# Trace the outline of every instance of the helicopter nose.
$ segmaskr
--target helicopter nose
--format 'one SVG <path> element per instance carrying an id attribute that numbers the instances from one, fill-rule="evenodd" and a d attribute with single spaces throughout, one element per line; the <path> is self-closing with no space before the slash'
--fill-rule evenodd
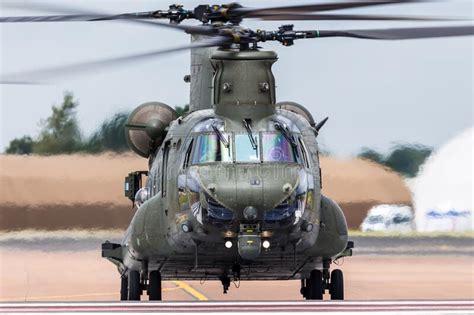
<path id="1" fill-rule="evenodd" d="M 300 166 L 291 164 L 286 165 L 278 164 L 258 164 L 254 165 L 244 164 L 228 164 L 217 168 L 214 166 L 199 166 L 199 176 L 203 190 L 215 201 L 228 209 L 233 210 L 236 218 L 240 221 L 252 221 L 263 220 L 265 212 L 274 209 L 276 205 L 287 199 L 291 195 L 298 185 Z"/>

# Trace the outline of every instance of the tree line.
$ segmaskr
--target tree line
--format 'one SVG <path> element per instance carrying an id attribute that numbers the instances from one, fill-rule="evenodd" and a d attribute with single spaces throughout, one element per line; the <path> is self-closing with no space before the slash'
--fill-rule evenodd
<path id="1" fill-rule="evenodd" d="M 130 112 L 120 112 L 115 114 L 110 118 L 101 123 L 98 129 L 90 137 L 84 137 L 79 127 L 76 114 L 79 102 L 75 100 L 72 93 L 66 92 L 61 104 L 56 106 L 52 105 L 52 112 L 50 116 L 40 122 L 41 129 L 37 137 L 25 136 L 12 140 L 4 152 L 8 154 L 31 154 L 48 155 L 61 154 L 84 153 L 98 153 L 107 151 L 111 151 L 120 153 L 128 151 L 129 147 L 126 141 L 125 134 L 125 124 Z M 189 105 L 184 106 L 177 106 L 175 109 L 180 117 L 189 110 Z"/>
<path id="2" fill-rule="evenodd" d="M 89 137 L 84 137 L 79 127 L 76 114 L 79 103 L 70 92 L 66 92 L 61 105 L 53 106 L 51 116 L 40 122 L 41 128 L 38 137 L 25 136 L 12 140 L 4 152 L 8 154 L 33 154 L 46 155 L 80 153 L 99 153 L 107 151 L 111 151 L 120 153 L 130 151 L 125 136 L 125 124 L 130 112 L 119 112 L 103 122 L 95 132 Z M 409 144 L 395 146 L 386 156 L 373 149 L 363 148 L 358 155 L 359 158 L 370 160 L 389 168 L 407 177 L 414 177 L 425 160 L 431 153 L 432 149 L 423 145 Z M 189 111 L 189 105 L 175 107 L 179 117 Z"/>

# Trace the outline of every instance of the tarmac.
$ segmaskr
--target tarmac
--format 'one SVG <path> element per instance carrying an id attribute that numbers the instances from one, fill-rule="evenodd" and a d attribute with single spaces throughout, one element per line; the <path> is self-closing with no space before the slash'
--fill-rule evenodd
<path id="1" fill-rule="evenodd" d="M 350 301 L 427 300 L 474 300 L 474 277 L 473 238 L 374 238 L 360 237 L 352 238 L 355 242 L 354 256 L 346 258 L 331 267 L 343 269 L 345 280 L 345 298 Z M 73 233 L 68 236 L 59 232 L 47 232 L 37 236 L 15 235 L 8 237 L 0 237 L 0 302 L 105 301 L 118 301 L 120 277 L 115 267 L 100 255 L 100 244 L 108 233 L 104 232 L 94 235 Z M 220 281 L 167 281 L 163 283 L 163 301 L 302 301 L 299 280 L 281 281 L 244 281 L 232 284 L 228 294 L 223 294 Z M 109 233 L 116 238 L 117 234 Z"/>

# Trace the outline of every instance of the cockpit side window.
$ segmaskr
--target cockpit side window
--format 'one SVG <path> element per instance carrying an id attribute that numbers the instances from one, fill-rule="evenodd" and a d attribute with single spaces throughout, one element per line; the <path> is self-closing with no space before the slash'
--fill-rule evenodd
<path id="1" fill-rule="evenodd" d="M 162 192 L 162 197 L 166 197 L 168 181 L 167 179 L 168 177 L 168 162 L 170 147 L 171 143 L 172 142 L 168 141 L 164 144 L 163 153 L 162 172 L 162 176 L 161 180 L 162 180 L 161 184 Z"/>
<path id="2" fill-rule="evenodd" d="M 188 148 L 186 152 L 184 161 L 183 165 L 183 169 L 186 169 L 189 165 L 191 154 L 193 146 L 194 139 L 192 139 L 189 144 Z"/>
<path id="3" fill-rule="evenodd" d="M 301 137 L 298 137 L 302 154 L 304 163 L 306 168 L 310 168 L 309 161 L 306 148 L 304 143 Z"/>

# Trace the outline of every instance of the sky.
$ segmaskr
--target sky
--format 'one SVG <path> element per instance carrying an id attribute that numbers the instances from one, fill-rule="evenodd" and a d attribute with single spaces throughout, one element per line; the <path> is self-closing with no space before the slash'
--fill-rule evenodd
<path id="1" fill-rule="evenodd" d="M 437 148 L 473 124 L 473 39 L 469 37 L 453 38 L 394 41 L 377 41 L 343 38 L 330 38 L 296 41 L 293 47 L 284 47 L 277 43 L 262 43 L 263 49 L 277 51 L 280 60 L 273 66 L 277 87 L 277 101 L 295 101 L 307 107 L 318 121 L 329 115 L 329 120 L 321 132 L 319 140 L 324 149 L 340 157 L 355 156 L 363 146 L 387 152 L 397 143 L 419 143 Z M 37 135 L 40 129 L 39 121 L 51 115 L 51 105 L 61 103 L 64 91 L 72 91 L 80 103 L 77 114 L 84 136 L 90 135 L 100 123 L 118 111 L 130 111 L 140 104 L 149 101 L 160 101 L 173 106 L 187 104 L 189 97 L 189 85 L 183 81 L 183 76 L 189 73 L 189 51 L 115 68 L 101 68 L 91 73 L 56 79 L 47 85 L 0 85 L 0 152 L 4 149 L 12 139 L 26 135 Z M 44 68 L 52 66 L 99 59 L 179 46 L 189 42 L 189 36 L 173 30 L 156 29 L 128 23 L 108 22 L 89 22 L 0 24 L 0 75 Z M 340 13 L 365 13 L 451 16 L 473 18 L 473 0 L 383 6 L 378 8 L 345 10 Z M 119 13 L 166 9 L 170 3 L 164 1 L 64 0 L 59 4 L 100 12 Z M 294 21 L 295 29 L 356 29 L 413 26 L 414 22 L 306 22 Z M 0 16 L 51 14 L 57 13 L 27 10 L 28 3 L 41 1 L 0 0 Z M 267 22 L 247 19 L 242 25 L 257 29 L 275 30 L 280 25 L 289 22 Z M 254 7 L 294 4 L 296 1 L 240 1 L 244 6 Z M 199 1 L 179 1 L 188 8 L 194 8 Z M 441 23 L 416 22 L 417 26 L 428 26 Z M 18 9 L 19 4 L 24 4 L 25 9 Z M 16 8 L 9 6 L 14 1 Z M 319 1 L 297 1 L 303 3 Z M 194 20 L 186 24 L 197 24 Z M 469 21 L 456 24 L 473 23 Z"/>

